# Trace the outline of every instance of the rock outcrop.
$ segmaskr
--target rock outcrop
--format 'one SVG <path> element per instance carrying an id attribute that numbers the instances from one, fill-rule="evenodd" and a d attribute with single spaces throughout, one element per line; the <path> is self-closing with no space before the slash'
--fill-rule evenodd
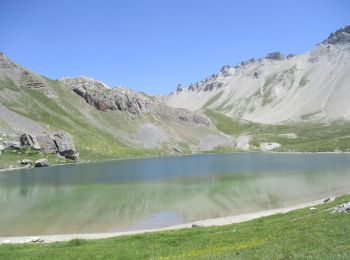
<path id="1" fill-rule="evenodd" d="M 78 154 L 76 152 L 75 147 L 70 136 L 67 134 L 63 132 L 57 132 L 53 134 L 53 139 L 55 143 L 57 148 L 57 152 L 62 156 L 63 156 L 68 159 L 75 160 L 79 159 L 78 158 Z"/>
<path id="2" fill-rule="evenodd" d="M 101 111 L 119 111 L 128 112 L 132 114 L 152 113 L 166 119 L 177 120 L 200 124 L 209 125 L 209 120 L 204 115 L 184 109 L 179 109 L 170 107 L 165 104 L 140 93 L 122 87 L 118 87 L 111 89 L 100 81 L 95 80 L 85 77 L 79 77 L 75 78 L 62 78 L 61 80 L 65 85 L 69 87 L 77 94 L 83 98 L 87 103 L 92 105 L 97 109 Z"/>
<path id="3" fill-rule="evenodd" d="M 40 149 L 44 152 L 54 154 L 56 153 L 68 159 L 77 160 L 79 157 L 78 153 L 77 153 L 73 142 L 71 137 L 66 133 L 61 131 L 52 133 L 44 132 L 37 136 L 27 133 L 21 135 L 20 138 L 21 145 L 24 146 L 31 147 L 35 149 Z M 18 149 L 20 149 L 20 145 L 19 147 Z"/>
<path id="4" fill-rule="evenodd" d="M 322 43 L 335 44 L 340 44 L 349 43 L 350 41 L 350 25 L 348 25 L 330 34 L 330 36 Z"/>
<path id="5" fill-rule="evenodd" d="M 36 137 L 28 133 L 25 133 L 20 136 L 20 142 L 22 146 L 27 146 L 36 149 L 41 149 L 40 145 L 37 140 Z"/>
<path id="6" fill-rule="evenodd" d="M 37 140 L 40 146 L 42 151 L 46 153 L 50 153 L 52 154 L 57 153 L 57 147 L 54 141 L 54 140 L 53 136 L 49 133 L 47 132 L 43 132 L 43 133 L 37 136 L 36 137 Z"/>
<path id="7" fill-rule="evenodd" d="M 193 92 L 188 85 L 180 92 L 175 91 L 163 98 L 167 105 L 178 108 L 184 108 L 194 111 L 209 109 L 219 112 L 233 119 L 266 124 L 283 124 L 287 122 L 299 122 L 312 121 L 323 122 L 350 121 L 349 102 L 350 94 L 349 90 L 350 76 L 350 25 L 333 32 L 323 43 L 319 44 L 304 54 L 290 55 L 286 58 L 279 52 L 272 52 L 262 58 L 248 60 L 235 65 L 225 65 L 219 72 L 196 83 L 191 83 L 190 86 L 197 86 Z"/>
<path id="8" fill-rule="evenodd" d="M 280 52 L 273 52 L 268 54 L 267 54 L 265 58 L 265 59 L 276 60 L 281 60 L 285 59 L 285 56 Z"/>

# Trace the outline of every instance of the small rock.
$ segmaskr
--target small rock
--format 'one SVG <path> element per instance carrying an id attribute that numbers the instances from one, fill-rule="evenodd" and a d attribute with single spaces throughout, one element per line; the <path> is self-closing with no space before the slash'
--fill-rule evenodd
<path id="1" fill-rule="evenodd" d="M 311 206 L 310 210 L 316 210 L 318 208 L 312 207 Z"/>
<path id="2" fill-rule="evenodd" d="M 172 146 L 172 151 L 180 153 L 182 153 L 182 152 L 179 148 L 174 146 L 173 148 Z"/>
<path id="3" fill-rule="evenodd" d="M 2 144 L 0 144 L 0 152 L 6 149 L 6 146 Z"/>
<path id="4" fill-rule="evenodd" d="M 281 145 L 278 143 L 261 143 L 259 147 L 261 151 L 270 151 L 276 148 L 279 148 Z"/>
<path id="5" fill-rule="evenodd" d="M 14 149 L 18 150 L 21 149 L 20 143 L 19 142 L 11 141 L 5 141 L 4 143 L 6 147 L 7 148 Z"/>
<path id="6" fill-rule="evenodd" d="M 45 167 L 49 166 L 49 164 L 48 159 L 44 158 L 45 159 L 40 159 L 36 161 L 35 162 L 35 167 Z"/>
<path id="7" fill-rule="evenodd" d="M 42 239 L 39 237 L 31 237 L 29 240 L 29 242 L 34 243 L 40 242 L 44 242 L 44 239 Z"/>
<path id="8" fill-rule="evenodd" d="M 31 166 L 33 166 L 33 161 L 28 159 L 22 159 L 21 162 L 22 165 Z"/>
<path id="9" fill-rule="evenodd" d="M 349 212 L 350 210 L 350 202 L 346 202 L 348 203 L 344 203 L 339 206 L 335 208 L 334 208 L 333 212 L 343 213 L 345 212 Z"/>
<path id="10" fill-rule="evenodd" d="M 325 203 L 330 201 L 330 198 L 326 198 L 323 202 Z"/>
<path id="11" fill-rule="evenodd" d="M 200 227 L 200 226 L 196 224 L 192 224 L 191 227 L 192 228 L 196 228 Z"/>

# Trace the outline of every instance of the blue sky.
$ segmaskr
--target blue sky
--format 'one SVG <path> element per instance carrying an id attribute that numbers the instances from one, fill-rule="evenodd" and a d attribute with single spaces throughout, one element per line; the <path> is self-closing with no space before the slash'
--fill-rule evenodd
<path id="1" fill-rule="evenodd" d="M 9 58 L 33 71 L 54 79 L 64 76 L 76 76 L 85 75 L 102 81 L 111 86 L 122 85 L 140 91 L 144 91 L 153 94 L 165 94 L 175 89 L 178 83 L 187 84 L 198 81 L 217 71 L 225 64 L 233 65 L 249 58 L 265 56 L 268 52 L 279 50 L 285 54 L 305 52 L 324 39 L 333 31 L 350 23 L 350 0 L 305 0 L 301 1 L 293 0 L 238 1 L 230 0 L 150 0 L 146 1 L 124 0 L 107 1 L 31 0 L 0 0 L 0 51 L 4 52 Z"/>

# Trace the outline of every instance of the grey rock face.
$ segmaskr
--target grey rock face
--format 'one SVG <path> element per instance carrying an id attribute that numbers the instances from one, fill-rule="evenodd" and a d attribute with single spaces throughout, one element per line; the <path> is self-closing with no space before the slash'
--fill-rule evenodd
<path id="1" fill-rule="evenodd" d="M 110 110 L 114 111 L 116 110 L 125 111 L 129 112 L 133 114 L 138 114 L 142 112 L 147 111 L 147 107 L 152 102 L 147 98 L 133 91 L 121 88 L 108 89 L 103 83 L 83 77 L 77 78 L 66 78 L 62 79 L 63 83 L 70 87 L 75 93 L 84 98 L 86 102 L 94 106 L 99 110 L 104 111 Z"/>
<path id="2" fill-rule="evenodd" d="M 274 52 L 267 54 L 265 58 L 265 59 L 276 60 L 281 60 L 285 59 L 284 55 L 282 53 L 278 52 Z"/>
<path id="3" fill-rule="evenodd" d="M 350 25 L 348 25 L 330 34 L 330 36 L 322 43 L 337 44 L 342 44 L 349 43 L 350 41 Z"/>
<path id="4" fill-rule="evenodd" d="M 47 159 L 45 157 L 44 159 L 40 159 L 36 161 L 35 162 L 34 166 L 37 167 L 45 167 L 49 166 L 49 163 Z"/>
<path id="5" fill-rule="evenodd" d="M 35 136 L 34 136 L 30 134 L 26 133 L 20 136 L 20 141 L 22 146 L 28 146 L 38 150 L 41 149 L 40 145 L 37 140 Z"/>
<path id="6" fill-rule="evenodd" d="M 42 134 L 37 136 L 37 138 L 36 138 L 40 146 L 42 151 L 46 153 L 51 153 L 53 154 L 57 152 L 57 147 L 52 136 L 48 133 L 47 132 L 43 132 Z"/>
<path id="7" fill-rule="evenodd" d="M 11 141 L 5 141 L 4 143 L 6 147 L 7 148 L 19 150 L 21 147 L 19 142 Z"/>
<path id="8" fill-rule="evenodd" d="M 70 136 L 68 134 L 61 132 L 55 132 L 53 136 L 55 144 L 56 144 L 57 150 L 60 155 L 66 157 L 64 158 L 75 160 L 77 159 L 76 154 L 75 148 Z"/>
<path id="9" fill-rule="evenodd" d="M 61 81 L 66 85 L 72 89 L 75 93 L 84 98 L 87 103 L 93 105 L 97 109 L 103 111 L 124 111 L 133 114 L 152 113 L 166 119 L 173 120 L 187 121 L 191 123 L 209 125 L 209 120 L 204 116 L 198 113 L 192 113 L 191 111 L 184 109 L 173 108 L 151 98 L 128 89 L 122 88 L 116 88 L 110 89 L 102 83 L 98 81 L 83 77 L 76 78 L 63 78 Z M 212 87 L 220 87 L 220 83 L 219 83 Z"/>

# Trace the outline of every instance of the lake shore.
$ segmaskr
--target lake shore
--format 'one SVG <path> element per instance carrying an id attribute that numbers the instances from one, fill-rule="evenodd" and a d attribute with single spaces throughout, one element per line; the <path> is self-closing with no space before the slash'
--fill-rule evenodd
<path id="1" fill-rule="evenodd" d="M 336 198 L 332 197 L 325 203 L 326 198 L 282 208 L 260 211 L 232 216 L 202 220 L 189 223 L 183 224 L 162 228 L 138 230 L 134 231 L 103 233 L 79 234 L 63 234 L 53 235 L 31 236 L 0 237 L 0 244 L 15 244 L 35 242 L 40 242 L 49 243 L 67 241 L 75 239 L 100 239 L 121 236 L 139 234 L 154 232 L 175 230 L 179 229 L 201 227 L 220 226 L 238 223 L 273 215 L 287 213 L 291 211 L 309 207 L 313 207 L 332 201 Z"/>
<path id="2" fill-rule="evenodd" d="M 263 153 L 270 154 L 268 153 L 277 154 L 350 154 L 350 152 L 337 151 L 317 152 L 301 152 L 295 151 L 291 152 L 287 151 L 236 151 L 238 152 L 216 153 L 203 153 L 181 154 L 164 155 L 154 156 L 147 156 L 131 157 L 111 159 L 84 160 L 73 162 L 51 164 L 47 167 L 71 165 L 88 164 L 100 163 L 117 161 L 126 160 L 151 159 L 160 158 L 177 157 L 200 156 L 222 154 L 236 154 L 259 153 Z M 0 174 L 5 173 L 16 172 L 17 170 L 32 169 L 36 167 L 18 166 L 14 167 L 4 168 L 0 169 Z"/>

